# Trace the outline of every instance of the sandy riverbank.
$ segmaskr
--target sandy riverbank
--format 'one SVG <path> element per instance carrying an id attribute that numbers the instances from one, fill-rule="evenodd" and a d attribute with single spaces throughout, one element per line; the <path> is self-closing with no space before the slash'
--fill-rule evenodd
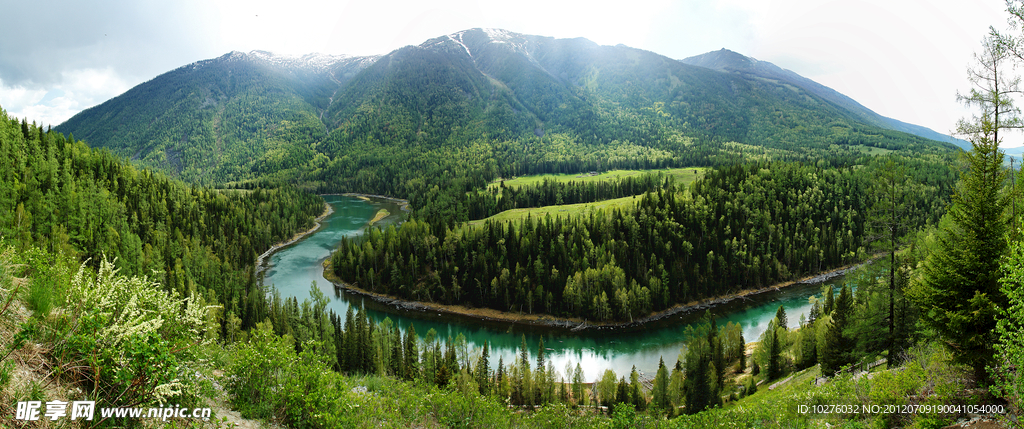
<path id="1" fill-rule="evenodd" d="M 317 231 L 320 227 L 323 220 L 334 212 L 333 207 L 329 204 L 325 202 L 325 208 L 323 213 L 314 220 L 314 226 L 307 230 L 294 235 L 288 240 L 274 245 L 256 259 L 256 274 L 258 275 L 265 269 L 264 262 L 271 254 L 284 247 L 288 246 Z M 344 193 L 342 194 L 321 194 L 320 196 L 336 195 L 349 196 L 353 196 L 371 202 L 371 198 L 387 200 L 397 203 L 403 211 L 410 212 L 409 201 L 391 197 L 376 195 L 352 193 Z M 378 222 L 381 219 L 373 219 Z"/>
<path id="2" fill-rule="evenodd" d="M 325 202 L 324 204 L 325 208 L 323 213 L 314 220 L 314 226 L 307 230 L 294 235 L 288 240 L 274 245 L 256 259 L 256 275 L 258 276 L 265 268 L 264 263 L 265 259 L 278 250 L 294 243 L 319 229 L 323 220 L 334 212 L 333 207 L 329 204 Z"/>
<path id="3" fill-rule="evenodd" d="M 410 212 L 411 210 L 408 200 L 398 198 L 372 194 L 352 193 L 341 193 L 339 194 L 320 194 L 320 196 L 337 195 L 355 197 L 367 201 L 371 201 L 371 199 L 379 199 L 391 201 L 399 205 L 401 210 L 405 212 Z"/>

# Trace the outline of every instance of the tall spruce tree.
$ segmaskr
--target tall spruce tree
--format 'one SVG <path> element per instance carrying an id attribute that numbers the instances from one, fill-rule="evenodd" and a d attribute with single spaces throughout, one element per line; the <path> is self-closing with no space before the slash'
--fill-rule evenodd
<path id="1" fill-rule="evenodd" d="M 717 382 L 717 371 L 713 363 L 714 348 L 709 344 L 706 336 L 695 336 L 687 343 L 687 350 L 685 380 L 684 384 L 686 413 L 695 414 L 707 408 L 719 405 L 721 401 L 719 394 L 720 386 Z"/>
<path id="2" fill-rule="evenodd" d="M 775 318 L 779 327 L 786 329 L 788 329 L 788 318 L 785 311 L 784 306 L 780 305 L 777 310 Z"/>
<path id="3" fill-rule="evenodd" d="M 582 368 L 579 363 L 577 363 L 573 372 L 572 379 L 572 393 L 574 401 L 574 404 L 579 405 L 584 403 L 584 388 L 583 384 L 584 380 L 584 374 Z"/>
<path id="4" fill-rule="evenodd" d="M 413 380 L 417 378 L 419 374 L 419 357 L 417 347 L 417 339 L 414 325 L 410 323 L 409 328 L 407 329 L 404 341 L 404 354 L 403 377 L 407 380 Z"/>
<path id="5" fill-rule="evenodd" d="M 534 389 L 535 399 L 534 403 L 541 404 L 550 398 L 545 398 L 545 393 L 547 390 L 547 377 L 545 373 L 545 349 L 542 335 L 539 340 L 538 349 L 538 353 L 536 359 L 536 369 L 534 372 Z"/>
<path id="6" fill-rule="evenodd" d="M 906 202 L 906 167 L 891 155 L 883 165 L 874 184 L 875 203 L 870 212 L 870 224 L 873 228 L 878 240 L 883 241 L 890 260 L 890 264 L 888 284 L 889 292 L 888 338 L 888 366 L 892 367 L 895 363 L 897 352 L 896 316 L 895 312 L 896 282 L 897 261 L 896 254 L 901 238 L 905 235 L 910 223 L 907 215 L 909 211 Z"/>
<path id="7" fill-rule="evenodd" d="M 848 285 L 844 285 L 834 303 L 834 308 L 831 314 L 831 323 L 826 326 L 824 346 L 819 352 L 822 374 L 831 376 L 845 365 L 849 364 L 854 343 L 852 339 L 844 332 L 847 326 L 850 314 L 853 308 L 853 298 Z"/>
<path id="8" fill-rule="evenodd" d="M 659 360 L 659 366 L 655 378 L 652 391 L 652 406 L 656 409 L 664 411 L 669 409 L 668 382 L 668 372 L 662 357 Z"/>
<path id="9" fill-rule="evenodd" d="M 508 395 L 508 381 L 505 373 L 503 361 L 503 357 L 499 355 L 499 361 L 497 369 L 495 375 L 495 391 L 497 391 L 499 398 L 506 399 Z"/>
<path id="10" fill-rule="evenodd" d="M 630 392 L 629 384 L 626 381 L 624 376 L 622 376 L 616 388 L 616 393 L 615 404 L 618 405 L 618 404 L 631 403 Z"/>
<path id="11" fill-rule="evenodd" d="M 513 398 L 516 403 L 522 405 L 532 405 L 532 392 L 530 380 L 530 366 L 527 343 L 524 334 L 521 340 L 520 353 L 516 363 L 518 364 L 518 374 L 513 380 Z"/>
<path id="12" fill-rule="evenodd" d="M 479 390 L 482 395 L 487 395 L 489 392 L 490 379 L 489 356 L 489 344 L 485 339 L 481 356 L 476 367 L 476 380 L 478 384 Z"/>
<path id="13" fill-rule="evenodd" d="M 976 379 L 983 384 L 988 380 L 987 367 L 993 363 L 997 309 L 1005 306 L 1006 298 L 999 288 L 999 263 L 1008 250 L 1005 236 L 1007 223 L 1006 214 L 1007 199 L 1003 191 L 1006 173 L 1003 167 L 1003 154 L 999 149 L 1001 129 L 1019 126 L 1018 111 L 1011 103 L 1010 94 L 1017 89 L 1017 79 L 1009 77 L 1009 53 L 994 30 L 985 41 L 982 53 L 975 56 L 980 67 L 971 70 L 970 77 L 975 86 L 968 95 L 958 97 L 966 104 L 981 107 L 982 115 L 958 122 L 958 132 L 968 137 L 973 148 L 963 156 L 966 167 L 954 192 L 951 208 L 940 225 L 941 230 L 936 250 L 925 259 L 922 278 L 911 286 L 909 294 L 922 309 L 921 319 L 934 330 L 953 355 L 955 361 L 972 367 Z"/>
<path id="14" fill-rule="evenodd" d="M 781 348 L 777 330 L 785 328 L 773 327 L 771 321 L 768 326 L 770 331 L 770 338 L 771 338 L 768 351 L 767 379 L 775 379 L 781 375 Z"/>
<path id="15" fill-rule="evenodd" d="M 646 410 L 646 399 L 643 394 L 640 386 L 639 375 L 635 365 L 632 368 L 630 375 L 630 398 L 636 410 L 641 411 Z"/>

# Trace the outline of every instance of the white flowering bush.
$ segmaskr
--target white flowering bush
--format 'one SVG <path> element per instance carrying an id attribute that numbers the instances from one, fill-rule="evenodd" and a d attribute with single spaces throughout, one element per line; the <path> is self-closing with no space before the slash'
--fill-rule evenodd
<path id="1" fill-rule="evenodd" d="M 85 390 L 109 402 L 111 406 L 130 406 L 155 402 L 162 405 L 174 397 L 180 405 L 196 400 L 194 378 L 185 374 L 185 362 L 193 358 L 190 354 L 194 346 L 205 341 L 203 327 L 212 307 L 206 305 L 200 295 L 182 299 L 176 292 L 165 292 L 160 285 L 142 277 L 128 277 L 120 275 L 112 262 L 105 259 L 94 276 L 84 263 L 72 278 L 64 307 L 55 313 L 51 321 L 57 341 L 54 350 L 60 366 L 57 373 L 84 385 Z"/>

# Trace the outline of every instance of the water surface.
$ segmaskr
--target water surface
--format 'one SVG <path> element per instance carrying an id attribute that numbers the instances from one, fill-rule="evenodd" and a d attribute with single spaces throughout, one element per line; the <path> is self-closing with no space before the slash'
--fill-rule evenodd
<path id="1" fill-rule="evenodd" d="M 275 253 L 267 259 L 268 267 L 264 275 L 264 284 L 276 286 L 283 298 L 294 296 L 300 300 L 307 299 L 313 283 L 327 295 L 335 297 L 327 308 L 343 316 L 350 305 L 365 306 L 371 319 L 377 322 L 389 318 L 404 330 L 412 322 L 421 340 L 429 329 L 434 329 L 442 340 L 462 333 L 478 355 L 484 341 L 489 342 L 492 366 L 496 368 L 500 356 L 507 366 L 513 362 L 524 335 L 530 348 L 531 356 L 535 356 L 538 340 L 543 335 L 548 360 L 563 374 L 566 364 L 581 363 L 587 380 L 598 378 L 608 367 L 620 375 L 628 374 L 632 366 L 652 377 L 662 356 L 669 367 L 674 364 L 686 339 L 687 327 L 698 322 L 704 315 L 704 310 L 674 316 L 641 329 L 618 333 L 574 333 L 556 332 L 549 329 L 502 323 L 482 323 L 467 319 L 433 314 L 411 313 L 386 307 L 358 296 L 336 292 L 330 282 L 324 278 L 322 264 L 343 237 L 355 237 L 362 233 L 368 221 L 383 207 L 393 214 L 380 223 L 384 225 L 400 223 L 403 212 L 394 201 L 342 196 L 324 196 L 325 200 L 334 207 L 334 213 L 325 219 L 317 232 Z M 786 309 L 790 328 L 796 327 L 801 314 L 806 315 L 810 308 L 808 297 L 820 293 L 823 284 L 804 285 L 800 284 L 718 306 L 712 311 L 717 323 L 721 327 L 730 321 L 742 325 L 745 341 L 756 341 L 781 304 Z M 825 283 L 841 287 L 845 280 L 840 276 Z"/>

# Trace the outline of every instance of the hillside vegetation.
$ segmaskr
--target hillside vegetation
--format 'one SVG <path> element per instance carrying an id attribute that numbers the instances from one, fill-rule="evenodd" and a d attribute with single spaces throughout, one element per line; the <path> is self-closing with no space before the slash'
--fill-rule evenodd
<path id="1" fill-rule="evenodd" d="M 59 128 L 86 137 L 100 147 L 0 114 L 0 413 L 11 416 L 19 402 L 92 400 L 109 407 L 209 406 L 217 412 L 297 428 L 374 427 L 941 427 L 974 415 L 1019 426 L 1024 362 L 1024 252 L 1019 227 L 1021 177 L 1009 178 L 998 145 L 1009 114 L 997 89 L 979 88 L 969 98 L 986 113 L 961 124 L 973 148 L 960 156 L 951 146 L 880 127 L 821 93 L 782 79 L 688 65 L 646 51 L 488 30 L 467 30 L 372 58 L 305 58 L 288 61 L 264 53 L 234 54 L 177 69 L 77 116 Z M 636 372 L 584 374 L 580 363 L 555 369 L 544 344 L 522 341 L 515 359 L 492 361 L 488 344 L 471 351 L 464 336 L 429 330 L 421 340 L 414 324 L 398 327 L 390 318 L 376 323 L 353 304 L 344 316 L 327 310 L 331 298 L 314 285 L 304 301 L 260 287 L 253 265 L 257 255 L 310 226 L 325 204 L 307 191 L 355 191 L 408 197 L 415 213 L 402 226 L 368 227 L 362 236 L 345 238 L 331 257 L 332 273 L 354 287 L 407 299 L 610 323 L 630 321 L 676 305 L 759 288 L 884 254 L 881 267 L 851 273 L 850 283 L 811 298 L 811 312 L 792 328 L 782 306 L 759 338 L 744 338 L 741 325 L 710 322 L 689 329 L 678 356 L 664 356 L 652 380 Z M 63 423 L 77 427 L 225 426 L 177 417 L 167 421 L 113 418 Z M 901 406 L 881 412 L 804 413 L 800 406 Z M 994 34 L 978 60 L 998 65 L 1010 60 L 992 47 L 1023 49 Z M 653 170 L 616 177 L 513 179 L 614 170 Z M 17 426 L 50 427 L 40 419 Z M 536 210 L 524 218 L 512 210 Z"/>
<path id="2" fill-rule="evenodd" d="M 753 163 L 711 170 L 683 192 L 670 177 L 655 177 L 643 196 L 625 198 L 622 210 L 588 211 L 585 217 L 541 216 L 525 218 L 514 213 L 496 217 L 510 222 L 489 221 L 457 234 L 436 235 L 429 224 L 412 220 L 399 229 L 373 230 L 360 239 L 344 239 L 332 257 L 332 267 L 340 279 L 369 291 L 395 295 L 406 299 L 582 318 L 625 321 L 684 303 L 762 287 L 865 259 L 868 246 L 868 214 L 879 196 L 871 192 L 873 180 L 886 167 L 882 160 L 868 157 L 859 164 L 822 168 L 783 162 Z M 954 176 L 940 164 L 906 158 L 914 167 L 906 185 L 915 190 L 908 193 L 906 220 L 911 229 L 939 222 Z M 470 198 L 510 199 L 510 192 L 553 196 L 558 182 L 547 180 L 531 187 L 505 188 L 501 196 L 471 194 Z M 580 211 L 587 205 L 556 209 Z"/>
<path id="3" fill-rule="evenodd" d="M 283 59 L 260 52 L 233 53 L 173 70 L 79 114 L 57 128 L 138 163 L 197 184 L 233 183 L 246 187 L 269 183 L 289 183 L 314 192 L 359 192 L 408 198 L 420 217 L 438 229 L 475 218 L 460 196 L 500 177 L 546 174 L 576 174 L 594 171 L 723 165 L 770 150 L 774 159 L 814 160 L 826 153 L 838 156 L 858 152 L 850 147 L 862 145 L 919 153 L 936 153 L 950 151 L 950 145 L 882 128 L 798 85 L 694 66 L 646 51 L 620 46 L 600 46 L 584 39 L 557 39 L 492 30 L 473 29 L 444 36 L 377 57 Z M 730 141 L 750 148 L 737 151 Z"/>

